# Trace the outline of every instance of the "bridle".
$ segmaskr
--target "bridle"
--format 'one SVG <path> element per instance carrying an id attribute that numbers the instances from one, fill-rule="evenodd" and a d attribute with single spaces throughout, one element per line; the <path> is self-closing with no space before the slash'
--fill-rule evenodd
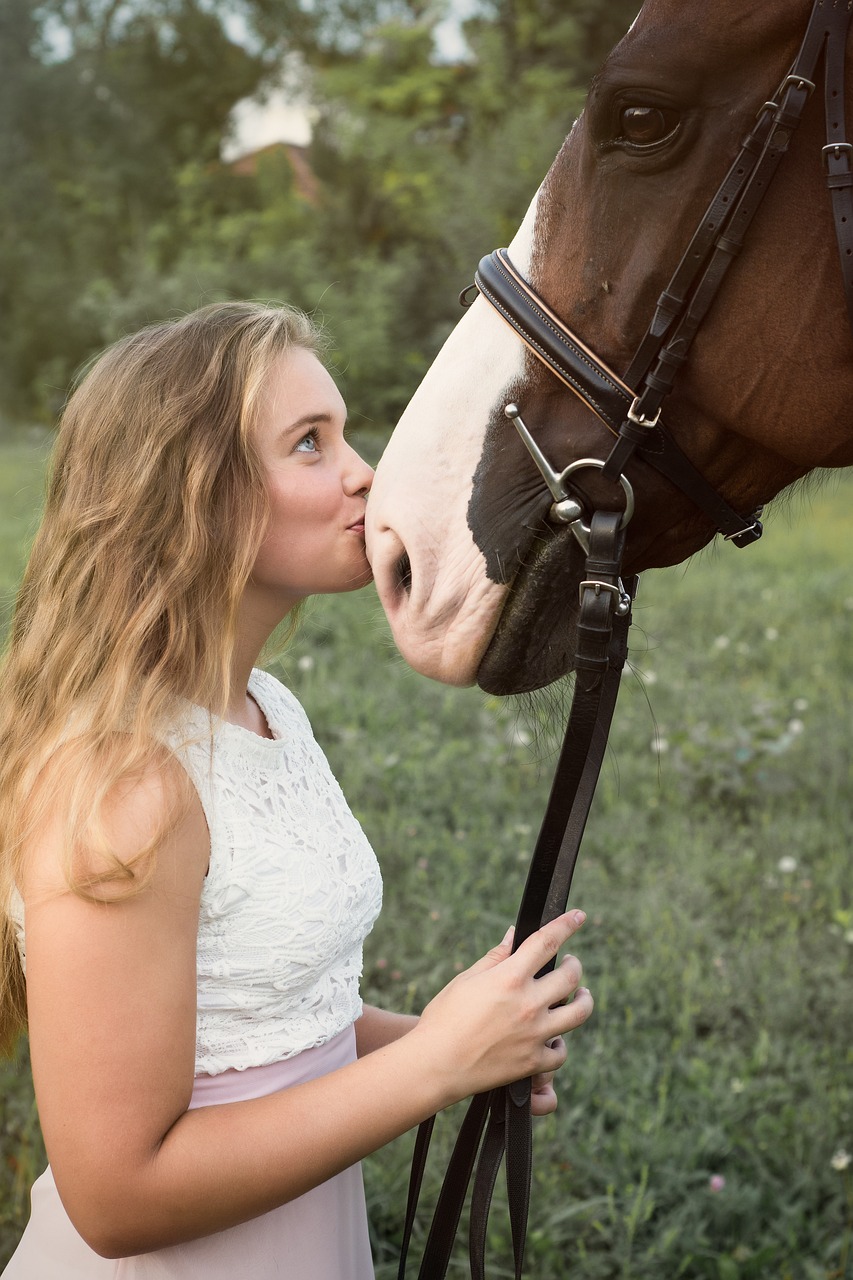
<path id="1" fill-rule="evenodd" d="M 652 320 L 624 377 L 617 375 L 560 320 L 517 270 L 504 249 L 482 258 L 475 276 L 475 287 L 511 326 L 534 356 L 599 418 L 615 438 L 605 459 L 580 458 L 559 472 L 548 462 L 513 403 L 505 408 L 551 492 L 550 520 L 569 526 L 586 555 L 575 656 L 576 683 L 566 733 L 518 915 L 514 947 L 565 909 L 580 844 L 599 774 L 625 660 L 636 578 L 622 582 L 622 560 L 626 527 L 633 511 L 633 493 L 623 469 L 635 453 L 685 493 L 735 546 L 746 547 L 761 537 L 760 509 L 741 516 L 699 473 L 660 421 L 663 405 L 688 357 L 693 342 L 748 231 L 815 89 L 818 63 L 824 57 L 826 129 L 823 166 L 831 201 L 848 317 L 853 328 L 853 145 L 846 140 L 844 90 L 847 33 L 853 14 L 853 0 L 815 0 L 802 44 L 772 100 L 765 102 L 657 304 Z M 472 1280 L 484 1280 L 486 1228 L 493 1187 L 504 1153 L 516 1278 L 521 1279 L 531 1172 L 530 1080 L 524 1080 L 473 1098 L 463 1121 L 437 1203 L 419 1271 L 419 1280 L 444 1280 L 468 1187 L 474 1173 L 469 1248 Z M 624 510 L 586 513 L 570 478 L 586 468 L 596 469 L 624 490 Z M 399 1275 L 402 1280 L 434 1117 L 420 1127 L 413 1161 Z"/>
<path id="2" fill-rule="evenodd" d="M 616 438 L 606 460 L 577 460 L 561 474 L 562 484 L 543 470 L 540 452 L 516 414 L 510 413 L 556 499 L 550 517 L 574 525 L 574 499 L 566 487 L 567 477 L 586 465 L 601 469 L 606 478 L 624 483 L 623 470 L 634 451 L 690 498 L 726 538 L 743 548 L 761 537 L 760 510 L 740 516 L 695 468 L 661 423 L 662 406 L 689 355 L 693 341 L 738 253 L 795 133 L 815 85 L 814 75 L 821 54 L 825 52 L 826 144 L 823 148 L 823 166 L 830 194 L 848 316 L 853 327 L 853 145 L 845 140 L 844 87 L 846 39 L 853 6 L 849 0 L 815 0 L 807 31 L 796 58 L 772 100 L 761 105 L 755 123 L 707 209 L 669 283 L 660 296 L 653 318 L 623 379 L 615 373 L 557 317 L 514 267 L 505 249 L 482 258 L 474 280 L 479 291 L 517 333 L 531 352 L 604 423 Z M 560 502 L 573 504 L 561 511 Z"/>

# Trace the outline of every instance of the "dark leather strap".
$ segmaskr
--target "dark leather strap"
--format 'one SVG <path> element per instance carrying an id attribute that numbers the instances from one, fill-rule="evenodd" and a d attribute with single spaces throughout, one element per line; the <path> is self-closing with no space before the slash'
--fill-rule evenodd
<path id="1" fill-rule="evenodd" d="M 505 249 L 495 251 L 481 260 L 475 275 L 475 283 L 482 294 L 522 339 L 535 356 L 597 415 L 609 430 L 616 435 L 635 394 L 613 371 L 600 360 L 557 318 L 544 301 L 518 273 Z"/>
<path id="2" fill-rule="evenodd" d="M 853 328 L 853 148 L 846 138 L 845 105 L 845 61 L 847 30 L 852 16 L 846 5 L 827 15 L 827 34 L 825 76 L 825 107 L 827 144 L 823 151 L 824 167 L 831 200 L 849 323 Z"/>
<path id="3" fill-rule="evenodd" d="M 595 413 L 614 435 L 618 436 L 636 395 L 616 374 L 557 319 L 536 292 L 515 270 L 504 249 L 482 258 L 474 280 L 481 292 L 536 356 Z M 690 496 L 714 523 L 714 527 L 732 539 L 748 535 L 756 526 L 754 514 L 744 517 L 735 512 L 697 470 L 668 434 L 657 427 L 652 429 L 642 428 L 640 452 L 643 458 Z"/>
<path id="4" fill-rule="evenodd" d="M 443 1280 L 448 1264 L 435 1261 L 450 1257 L 461 1214 L 489 1111 L 490 1093 L 473 1097 L 463 1119 L 438 1198 L 419 1273 L 419 1280 Z M 412 1232 L 435 1116 L 419 1125 L 416 1141 L 416 1150 L 410 1175 L 406 1221 L 398 1269 L 398 1280 L 405 1280 Z"/>
<path id="5" fill-rule="evenodd" d="M 613 587 L 618 589 L 624 535 L 619 512 L 595 513 L 590 525 L 590 549 L 578 641 L 578 674 L 566 733 L 517 918 L 515 947 L 548 920 L 564 912 L 576 860 L 604 754 L 627 651 L 630 612 L 616 617 Z M 521 1278 L 525 1243 L 532 1148 L 529 1079 L 474 1097 L 463 1121 L 437 1203 L 419 1271 L 419 1280 L 445 1280 L 468 1187 L 476 1166 L 470 1218 L 469 1247 L 472 1280 L 484 1280 L 488 1214 L 498 1170 L 506 1153 L 507 1184 L 516 1276 Z M 419 1129 L 413 1163 L 398 1280 L 404 1280 L 412 1228 L 432 1126 L 431 1120 Z M 638 580 L 632 579 L 627 589 L 632 597 Z"/>

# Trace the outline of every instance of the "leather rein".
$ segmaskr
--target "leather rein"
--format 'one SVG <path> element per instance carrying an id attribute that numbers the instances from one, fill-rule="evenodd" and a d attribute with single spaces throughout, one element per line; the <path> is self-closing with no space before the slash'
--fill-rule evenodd
<path id="1" fill-rule="evenodd" d="M 765 102 L 656 306 L 654 316 L 623 379 L 567 328 L 516 269 L 504 249 L 482 258 L 475 279 L 476 287 L 541 362 L 602 421 L 615 438 L 605 459 L 581 458 L 559 472 L 547 461 L 513 403 L 505 408 L 551 491 L 551 521 L 569 525 L 586 555 L 577 632 L 574 693 L 566 733 L 518 915 L 514 947 L 565 909 L 578 853 L 602 763 L 627 651 L 627 640 L 638 579 L 622 580 L 625 529 L 633 512 L 633 493 L 623 468 L 635 452 L 691 498 L 727 539 L 744 548 L 761 537 L 760 509 L 741 516 L 696 469 L 661 423 L 662 406 L 794 135 L 815 85 L 816 68 L 824 57 L 826 128 L 823 165 L 832 205 L 848 318 L 853 329 L 853 146 L 845 136 L 844 78 L 847 35 L 853 11 L 853 0 L 815 0 L 805 35 L 792 65 L 772 100 Z M 469 1251 L 471 1280 L 485 1280 L 485 1248 L 491 1196 L 504 1154 L 516 1280 L 521 1280 L 531 1179 L 532 1143 L 529 1079 L 473 1097 L 460 1127 L 424 1247 L 418 1280 L 445 1280 L 471 1176 Z M 623 511 L 596 511 L 588 518 L 571 486 L 570 475 L 589 466 L 622 487 L 626 502 Z M 398 1279 L 404 1280 L 410 1239 L 435 1116 L 420 1127 L 415 1145 Z"/>

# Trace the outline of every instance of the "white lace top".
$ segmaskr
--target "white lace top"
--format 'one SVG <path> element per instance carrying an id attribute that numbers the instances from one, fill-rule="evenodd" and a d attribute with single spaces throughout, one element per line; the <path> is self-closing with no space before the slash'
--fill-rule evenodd
<path id="1" fill-rule="evenodd" d="M 248 686 L 275 738 L 265 739 L 229 722 L 213 721 L 212 752 L 209 714 L 195 707 L 167 739 L 198 790 L 210 831 L 210 866 L 202 891 L 197 950 L 198 1003 L 197 1008 L 196 1075 L 274 1063 L 330 1040 L 362 1013 L 358 982 L 362 966 L 362 945 L 379 912 L 383 893 L 376 856 L 349 808 L 298 700 L 271 675 L 256 669 Z M 17 895 L 13 910 L 23 959 L 23 905 Z"/>

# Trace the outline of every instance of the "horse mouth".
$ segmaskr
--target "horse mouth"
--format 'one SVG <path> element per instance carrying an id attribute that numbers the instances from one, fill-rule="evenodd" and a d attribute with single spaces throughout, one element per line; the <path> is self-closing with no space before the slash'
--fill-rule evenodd
<path id="1" fill-rule="evenodd" d="M 584 576 L 585 556 L 568 528 L 537 544 L 533 557 L 517 572 L 493 636 L 481 660 L 477 674 L 477 683 L 485 692 L 500 696 L 533 691 L 551 683 L 573 670 L 578 606 L 578 587 Z"/>

